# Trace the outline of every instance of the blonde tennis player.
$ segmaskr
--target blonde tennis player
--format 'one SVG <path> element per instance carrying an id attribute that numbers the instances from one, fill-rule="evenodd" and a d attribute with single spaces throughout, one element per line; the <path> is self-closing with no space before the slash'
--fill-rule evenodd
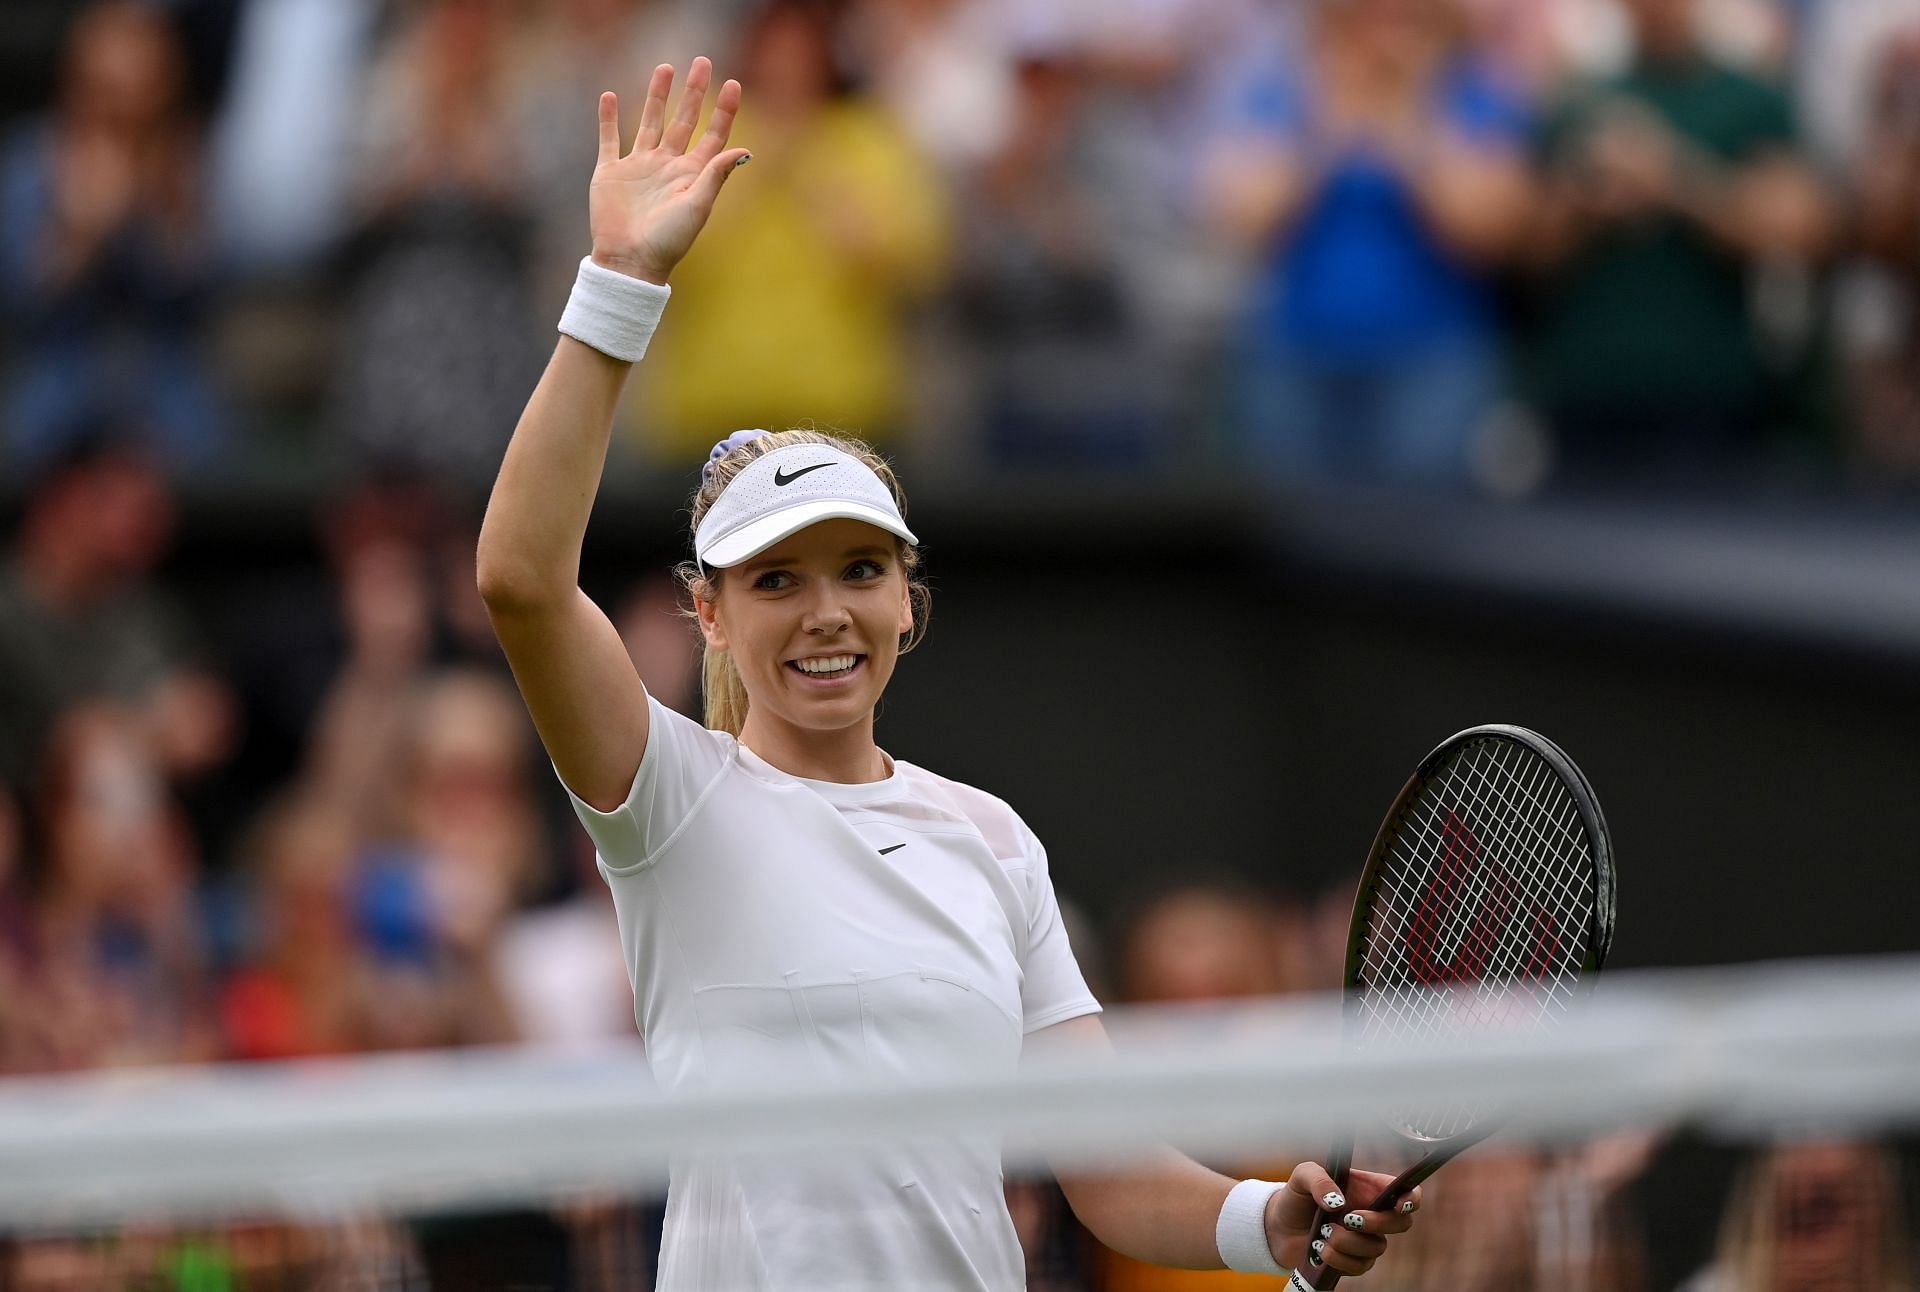
<path id="1" fill-rule="evenodd" d="M 715 448 L 692 508 L 694 562 L 683 568 L 706 642 L 706 727 L 649 699 L 610 620 L 577 586 L 579 556 L 622 387 L 668 301 L 668 276 L 695 240 L 745 150 L 728 144 L 742 89 L 726 81 L 703 134 L 694 140 L 712 70 L 699 58 L 670 117 L 671 67 L 654 70 L 632 150 L 622 156 L 616 97 L 599 101 L 599 159 L 590 190 L 592 248 L 560 325 L 562 336 L 506 451 L 479 542 L 478 583 L 536 726 L 613 889 L 642 1032 L 662 1085 L 676 1089 L 799 1074 L 1009 1071 L 1028 1047 L 1051 1040 L 1104 1041 L 1104 1031 L 1063 929 L 1041 844 L 1005 802 L 887 755 L 874 741 L 875 710 L 903 650 L 924 626 L 927 605 L 898 485 L 883 460 L 861 444 L 812 432 L 738 433 Z M 942 1142 L 769 1166 L 748 1157 L 677 1164 L 671 1180 L 658 1283 L 668 1289 L 1009 1289 L 1023 1285 L 1023 1258 L 1005 1205 L 996 1144 Z M 1303 1260 L 1363 1273 L 1412 1217 L 1357 1210 L 1311 1234 L 1316 1202 L 1346 1208 L 1326 1172 L 1308 1163 L 1283 1184 L 1231 1180 L 1170 1151 L 1137 1170 L 1061 1181 L 1077 1215 L 1105 1244 L 1149 1263 L 1283 1273 Z M 1359 1174 L 1351 1186 L 1360 1205 L 1386 1180 Z"/>

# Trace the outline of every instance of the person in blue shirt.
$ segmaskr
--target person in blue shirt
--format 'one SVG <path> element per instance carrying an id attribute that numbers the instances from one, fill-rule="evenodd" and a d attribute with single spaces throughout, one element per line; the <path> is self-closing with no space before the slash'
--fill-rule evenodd
<path id="1" fill-rule="evenodd" d="M 1219 224 L 1255 254 L 1259 266 L 1245 309 L 1237 357 L 1234 409 L 1257 456 L 1280 476 L 1319 478 L 1342 476 L 1445 485 L 1467 482 L 1472 440 L 1502 394 L 1503 353 L 1489 275 L 1521 243 L 1531 194 L 1526 159 L 1529 118 L 1522 96 L 1466 41 L 1464 20 L 1450 4 L 1423 0 L 1347 0 L 1319 5 L 1295 45 L 1239 77 L 1221 147 L 1208 169 L 1209 204 Z"/>

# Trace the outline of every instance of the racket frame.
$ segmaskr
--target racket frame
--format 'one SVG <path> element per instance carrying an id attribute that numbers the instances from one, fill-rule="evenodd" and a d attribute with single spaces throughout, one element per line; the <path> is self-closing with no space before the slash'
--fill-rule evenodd
<path id="1" fill-rule="evenodd" d="M 1368 930 L 1379 874 L 1417 797 L 1458 749 L 1477 740 L 1498 739 L 1516 742 L 1544 761 L 1569 791 L 1591 846 L 1595 893 L 1586 946 L 1575 987 L 1576 998 L 1589 994 L 1612 949 L 1618 891 L 1610 835 L 1592 786 L 1578 766 L 1555 743 L 1531 729 L 1509 724 L 1484 724 L 1461 731 L 1440 744 L 1424 758 L 1402 788 L 1377 831 L 1358 888 L 1350 927 L 1343 981 L 1345 1024 L 1355 1027 L 1359 1003 L 1357 990 L 1364 965 Z M 1498 1121 L 1482 1121 L 1461 1134 L 1430 1142 L 1422 1157 L 1399 1174 L 1365 1209 L 1390 1210 L 1450 1160 L 1495 1132 Z M 1326 1292 L 1339 1282 L 1340 1274 L 1324 1264 L 1315 1268 L 1306 1263 L 1293 1271 L 1288 1285 L 1292 1292 Z M 1354 1137 L 1347 1135 L 1337 1139 L 1324 1166 L 1344 1194 L 1349 1182 Z M 1338 1226 L 1346 1209 L 1320 1207 L 1309 1231 L 1309 1243 L 1328 1222 Z M 1396 1131 L 1400 1138 L 1411 1141 L 1415 1138 Z"/>

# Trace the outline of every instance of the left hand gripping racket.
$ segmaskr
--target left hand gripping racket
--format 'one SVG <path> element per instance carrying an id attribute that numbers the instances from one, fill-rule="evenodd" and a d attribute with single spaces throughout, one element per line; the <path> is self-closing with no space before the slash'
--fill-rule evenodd
<path id="1" fill-rule="evenodd" d="M 1615 879 L 1610 841 L 1601 810 L 1584 775 L 1556 745 L 1534 732 L 1516 726 L 1486 725 L 1456 734 L 1424 759 L 1383 820 L 1366 863 L 1350 928 L 1344 991 L 1345 1041 L 1353 1051 L 1396 1042 L 1555 1027 L 1585 998 L 1611 947 L 1615 915 Z M 1384 1128 L 1422 1154 L 1366 1210 L 1389 1210 L 1448 1161 L 1492 1132 L 1498 1111 L 1465 1101 L 1383 1110 Z M 1339 1283 L 1339 1273 L 1308 1258 L 1291 1275 L 1292 1292 L 1324 1292 Z M 1345 1191 L 1353 1151 L 1349 1134 L 1328 1154 L 1327 1170 Z M 1321 1209 L 1308 1236 L 1310 1242 L 1342 1213 Z"/>

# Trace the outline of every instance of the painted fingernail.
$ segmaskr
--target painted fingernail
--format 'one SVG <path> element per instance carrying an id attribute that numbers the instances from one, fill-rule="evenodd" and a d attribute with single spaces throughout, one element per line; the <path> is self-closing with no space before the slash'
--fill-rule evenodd
<path id="1" fill-rule="evenodd" d="M 1339 1191 L 1329 1191 L 1322 1199 L 1323 1205 L 1330 1210 L 1343 1208 L 1345 1204 L 1344 1196 Z"/>
<path id="2" fill-rule="evenodd" d="M 1415 1209 L 1415 1203 L 1411 1198 L 1402 1202 L 1399 1207 L 1402 1214 L 1411 1214 Z"/>
<path id="3" fill-rule="evenodd" d="M 736 168 L 743 166 L 753 159 L 751 154 L 745 154 L 736 160 L 735 164 Z"/>
<path id="4" fill-rule="evenodd" d="M 1310 1255 L 1310 1264 L 1317 1266 L 1324 1265 L 1324 1260 L 1317 1252 Z"/>
<path id="5" fill-rule="evenodd" d="M 1333 1225 L 1330 1223 L 1320 1225 L 1319 1234 L 1322 1239 L 1329 1238 L 1333 1235 Z"/>
<path id="6" fill-rule="evenodd" d="M 1323 1240 L 1316 1239 L 1310 1245 L 1310 1249 L 1317 1255 L 1324 1250 L 1325 1244 Z"/>
<path id="7" fill-rule="evenodd" d="M 1342 1223 L 1351 1230 L 1359 1231 L 1364 1228 L 1364 1219 L 1358 1212 L 1345 1215 L 1342 1219 Z"/>

